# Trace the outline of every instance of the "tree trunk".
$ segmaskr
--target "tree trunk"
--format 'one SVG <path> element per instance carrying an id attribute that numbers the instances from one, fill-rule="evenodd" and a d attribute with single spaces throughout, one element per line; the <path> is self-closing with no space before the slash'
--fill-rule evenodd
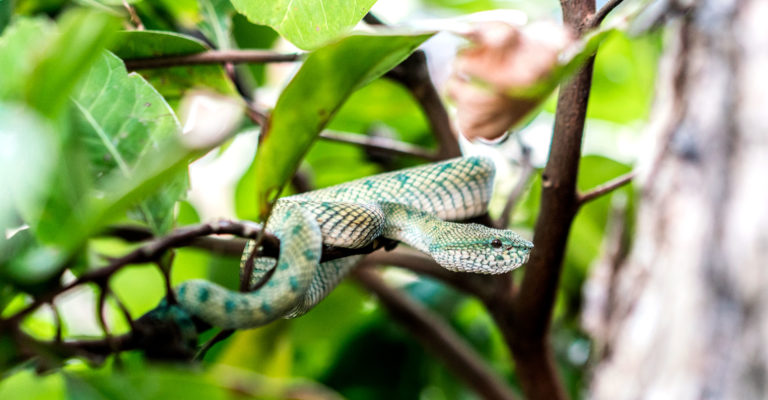
<path id="1" fill-rule="evenodd" d="M 587 316 L 598 346 L 603 349 L 595 369 L 591 392 L 595 399 L 681 398 L 753 399 L 768 397 L 768 163 L 768 2 L 756 0 L 708 0 L 693 2 L 678 0 L 677 10 L 685 10 L 669 25 L 666 55 L 660 70 L 659 92 L 652 119 L 655 149 L 642 168 L 642 192 L 635 238 L 629 258 L 595 274 L 610 277 L 600 302 L 588 299 Z"/>

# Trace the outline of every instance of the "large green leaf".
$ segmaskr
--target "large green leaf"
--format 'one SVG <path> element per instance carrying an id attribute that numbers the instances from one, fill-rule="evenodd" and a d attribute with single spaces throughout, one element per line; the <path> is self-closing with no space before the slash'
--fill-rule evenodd
<path id="1" fill-rule="evenodd" d="M 238 12 L 245 15 L 254 23 L 271 26 L 285 38 L 297 46 L 304 49 L 311 49 L 319 47 L 355 26 L 374 4 L 376 0 L 356 0 L 352 2 L 345 0 L 231 0 Z"/>
<path id="2" fill-rule="evenodd" d="M 197 65 L 193 66 L 180 66 L 156 69 L 144 69 L 137 71 L 143 76 L 158 90 L 172 107 L 176 107 L 186 91 L 192 89 L 203 88 L 227 95 L 237 94 L 235 88 L 220 65 Z M 119 33 L 115 44 L 111 49 L 115 54 L 124 60 L 139 59 L 164 56 L 178 56 L 198 53 L 210 50 L 204 43 L 191 37 L 175 33 L 154 31 L 130 31 Z"/>
<path id="3" fill-rule="evenodd" d="M 117 26 L 115 18 L 103 14 L 81 10 L 74 10 L 64 14 L 56 25 L 44 19 L 19 19 L 7 29 L 0 42 L 0 74 L 3 78 L 3 83 L 0 87 L 0 99 L 24 101 L 44 116 L 55 117 L 65 108 L 72 89 L 90 65 L 98 56 L 100 50 L 110 41 Z"/>
<path id="4" fill-rule="evenodd" d="M 17 371 L 0 382 L 0 398 L 7 399 L 30 399 L 34 400 L 65 399 L 65 382 L 62 373 L 56 373 L 44 376 L 40 376 L 30 369 Z"/>
<path id="5" fill-rule="evenodd" d="M 108 15 L 90 11 L 77 10 L 66 13 L 58 22 L 59 33 L 47 41 L 44 56 L 39 59 L 25 82 L 27 102 L 45 116 L 55 116 L 66 107 L 69 95 L 81 77 L 88 71 L 88 67 L 98 58 L 102 48 L 109 44 L 118 25 L 117 19 Z"/>
<path id="6" fill-rule="evenodd" d="M 295 171 L 299 163 L 317 136 L 345 101 L 354 91 L 378 77 L 401 62 L 431 34 L 393 35 L 354 35 L 324 47 L 310 54 L 303 65 L 282 93 L 272 113 L 268 128 L 263 132 L 258 150 L 248 173 L 251 178 L 243 180 L 238 188 L 238 200 L 246 202 L 237 206 L 245 218 L 264 217 L 269 203 L 275 199 L 280 189 Z"/>
<path id="7" fill-rule="evenodd" d="M 131 174 L 149 147 L 156 147 L 162 142 L 179 133 L 181 129 L 176 116 L 160 94 L 137 73 L 127 73 L 120 59 L 111 53 L 105 52 L 100 59 L 91 69 L 72 98 L 77 110 L 78 130 L 83 138 L 97 187 L 102 178 L 117 170 L 128 178 Z M 160 191 L 141 202 L 137 211 L 155 232 L 162 233 L 171 227 L 174 204 L 186 189 L 186 176 L 183 174 L 173 179 Z"/>
<path id="8" fill-rule="evenodd" d="M 22 100 L 23 86 L 35 64 L 47 39 L 51 36 L 54 26 L 49 20 L 41 19 L 20 18 L 5 30 L 0 40 L 0 76 L 4 77 L 0 90 L 0 99 L 7 100 Z"/>
<path id="9" fill-rule="evenodd" d="M 253 24 L 245 17 L 240 14 L 236 14 L 232 19 L 232 35 L 239 48 L 244 49 L 267 49 L 271 48 L 279 36 L 272 28 L 266 26 Z M 261 63 L 251 63 L 247 64 L 240 64 L 236 66 L 241 73 L 240 77 L 248 79 L 247 83 L 252 87 L 261 86 L 266 80 L 266 65 Z M 247 74 L 242 72 L 248 71 Z"/>

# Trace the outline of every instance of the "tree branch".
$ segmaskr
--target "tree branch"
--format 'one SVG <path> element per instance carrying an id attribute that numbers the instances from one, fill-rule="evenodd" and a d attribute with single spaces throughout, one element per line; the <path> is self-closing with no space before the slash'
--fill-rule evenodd
<path id="1" fill-rule="evenodd" d="M 592 189 L 585 193 L 578 195 L 578 200 L 579 206 L 583 205 L 588 202 L 594 200 L 615 190 L 631 182 L 635 176 L 635 172 L 633 171 L 609 181 Z"/>
<path id="2" fill-rule="evenodd" d="M 509 278 L 506 286 L 493 301 L 485 303 L 498 324 L 516 362 L 516 370 L 526 396 L 530 398 L 563 399 L 567 397 L 556 370 L 548 337 L 551 317 L 561 272 L 565 248 L 573 219 L 578 209 L 576 187 L 583 131 L 591 85 L 593 58 L 590 58 L 578 72 L 559 91 L 553 138 L 548 160 L 542 175 L 542 190 L 540 212 L 534 231 L 534 248 L 526 268 L 522 283 L 518 291 L 514 291 L 513 280 Z M 595 11 L 594 0 L 561 0 L 564 23 L 581 36 L 585 30 L 585 23 Z"/>
<path id="3" fill-rule="evenodd" d="M 362 261 L 367 264 L 392 266 L 407 269 L 418 274 L 426 275 L 448 284 L 468 294 L 474 295 L 482 300 L 487 299 L 493 295 L 493 290 L 492 285 L 488 285 L 486 280 L 487 276 L 469 273 L 452 272 L 442 267 L 430 257 L 418 251 L 408 248 L 400 248 L 385 252 L 381 250 L 371 253 Z"/>
<path id="4" fill-rule="evenodd" d="M 260 50 L 210 50 L 204 52 L 178 56 L 157 57 L 134 59 L 124 59 L 125 65 L 128 71 L 143 69 L 152 69 L 191 65 L 236 63 L 260 63 L 293 62 L 303 60 L 304 53 L 277 53 L 272 51 Z"/>
<path id="5" fill-rule="evenodd" d="M 409 90 L 420 105 L 428 120 L 439 145 L 438 158 L 443 159 L 461 156 L 458 142 L 452 128 L 448 114 L 436 89 L 432 83 L 429 73 L 424 52 L 420 50 L 413 53 L 404 61 L 385 75 L 389 78 L 404 85 Z"/>
<path id="6" fill-rule="evenodd" d="M 252 239 L 257 237 L 262 230 L 254 224 L 229 221 L 220 221 L 211 223 L 195 225 L 177 229 L 165 236 L 157 239 L 121 257 L 113 259 L 105 266 L 85 273 L 71 283 L 38 297 L 28 306 L 13 316 L 10 321 L 18 321 L 43 304 L 50 301 L 60 294 L 82 284 L 93 282 L 97 283 L 105 282 L 116 272 L 127 265 L 144 263 L 156 261 L 169 249 L 186 246 L 199 237 L 214 234 L 233 234 L 238 236 Z M 272 257 L 277 257 L 279 253 L 279 241 L 273 234 L 265 233 L 262 250 L 259 256 Z"/>
<path id="7" fill-rule="evenodd" d="M 393 319 L 398 321 L 439 358 L 443 360 L 447 368 L 485 399 L 514 399 L 513 394 L 510 389 L 496 374 L 480 356 L 443 321 L 435 316 L 422 306 L 402 293 L 386 285 L 374 269 L 362 267 L 353 272 L 354 278 L 367 289 L 376 294 L 380 302 L 386 307 Z"/>
<path id="8" fill-rule="evenodd" d="M 590 18 L 587 21 L 587 30 L 594 29 L 598 27 L 611 11 L 621 4 L 623 0 L 610 0 L 599 10 Z"/>
<path id="9" fill-rule="evenodd" d="M 414 97 L 421 106 L 428 120 L 439 145 L 439 159 L 443 159 L 460 156 L 461 152 L 449 118 L 441 99 L 432 82 L 426 61 L 426 57 L 423 51 L 419 50 L 410 55 L 407 59 L 385 75 L 387 77 L 402 84 L 409 89 Z M 364 16 L 363 20 L 370 25 L 382 25 L 386 24 L 370 12 Z"/>
<path id="10" fill-rule="evenodd" d="M 398 155 L 402 155 L 420 158 L 429 161 L 438 161 L 438 156 L 431 151 L 411 144 L 380 137 L 329 130 L 325 130 L 320 134 L 320 138 L 331 141 L 354 144 L 369 149 L 381 152 Z"/>

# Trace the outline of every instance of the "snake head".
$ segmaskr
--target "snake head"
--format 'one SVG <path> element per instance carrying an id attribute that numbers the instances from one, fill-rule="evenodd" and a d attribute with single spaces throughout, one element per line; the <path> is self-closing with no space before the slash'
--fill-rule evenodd
<path id="1" fill-rule="evenodd" d="M 494 229 L 477 224 L 451 224 L 461 226 L 448 229 L 437 237 L 430 246 L 429 252 L 438 263 L 445 268 L 453 271 L 492 274 L 504 273 L 512 270 L 527 262 L 534 243 L 524 239 L 517 234 L 509 230 Z"/>

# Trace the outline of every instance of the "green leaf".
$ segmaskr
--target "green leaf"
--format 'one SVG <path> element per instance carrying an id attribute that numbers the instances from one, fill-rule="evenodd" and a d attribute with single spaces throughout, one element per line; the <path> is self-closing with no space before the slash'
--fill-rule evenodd
<path id="1" fill-rule="evenodd" d="M 230 95 L 237 94 L 236 90 L 221 66 L 217 65 L 196 65 L 194 66 L 180 66 L 167 68 L 138 70 L 140 74 L 151 83 L 173 108 L 176 108 L 187 90 L 198 88 L 205 88 L 221 94 Z M 178 56 L 198 53 L 210 50 L 205 44 L 198 40 L 188 36 L 169 32 L 147 31 L 129 31 L 119 33 L 115 44 L 111 50 L 118 56 L 124 60 L 129 60 L 165 56 Z"/>
<path id="2" fill-rule="evenodd" d="M 327 129 L 336 129 L 344 131 L 366 134 L 373 128 L 382 125 L 393 129 L 397 134 L 397 139 L 425 146 L 434 146 L 434 138 L 431 129 L 424 112 L 408 90 L 403 85 L 381 77 L 355 92 L 341 108 L 329 124 Z"/>
<path id="3" fill-rule="evenodd" d="M 223 50 L 232 48 L 231 38 L 230 34 L 232 23 L 232 17 L 234 13 L 234 9 L 229 0 L 198 0 L 201 15 L 203 19 L 199 24 L 200 29 L 210 41 L 215 44 L 218 49 Z"/>
<path id="4" fill-rule="evenodd" d="M 8 377 L 0 382 L 0 398 L 7 399 L 21 399 L 38 400 L 61 399 L 65 399 L 65 382 L 61 373 L 57 373 L 44 376 L 40 376 L 31 370 L 22 370 Z M 4 348 L 2 339 L 0 339 L 0 349 Z"/>
<path id="5" fill-rule="evenodd" d="M 335 360 L 342 356 L 345 349 L 352 337 L 358 334 L 374 321 L 385 318 L 380 308 L 373 306 L 370 295 L 357 285 L 345 280 L 310 312 L 300 318 L 291 321 L 291 327 L 290 336 L 295 348 L 295 358 L 294 375 L 320 379 L 329 372 L 329 366 L 333 365 Z"/>
<path id="6" fill-rule="evenodd" d="M 591 91 L 587 113 L 588 118 L 596 118 L 621 123 L 627 123 L 647 118 L 654 93 L 655 70 L 661 51 L 661 32 L 654 34 L 631 38 L 622 33 L 610 36 L 600 47 L 595 60 Z"/>
<path id="7" fill-rule="evenodd" d="M 104 368 L 98 371 L 88 370 L 66 376 L 66 383 L 68 398 L 89 400 L 94 399 L 113 399 L 117 400 L 148 399 L 156 400 L 165 399 L 191 399 L 222 400 L 230 398 L 228 388 L 223 387 L 213 380 L 198 371 L 188 369 L 146 365 L 133 365 L 118 371 L 113 368 Z"/>
<path id="8" fill-rule="evenodd" d="M 238 47 L 242 49 L 267 49 L 271 48 L 279 36 L 272 28 L 266 26 L 253 24 L 240 14 L 236 14 L 232 19 L 232 34 Z M 264 63 L 250 63 L 248 64 L 240 64 L 236 66 L 240 71 L 244 70 L 250 72 L 246 74 L 242 74 L 243 77 L 250 78 L 252 82 L 248 82 L 253 87 L 259 86 L 263 85 L 266 79 L 265 74 L 266 68 Z"/>
<path id="9" fill-rule="evenodd" d="M 88 67 L 99 57 L 100 52 L 111 40 L 118 25 L 118 19 L 98 12 L 80 10 L 74 10 L 67 13 L 59 19 L 59 34 L 47 41 L 44 52 L 25 82 L 27 102 L 42 114 L 48 116 L 56 116 L 65 108 L 70 93 L 81 77 L 88 71 Z"/>
<path id="10" fill-rule="evenodd" d="M 23 88 L 39 57 L 41 57 L 47 40 L 53 34 L 55 27 L 49 20 L 41 19 L 20 18 L 7 28 L 0 40 L 0 76 L 4 77 L 3 82 L 0 86 L 0 99 L 19 101 L 23 100 Z"/>
<path id="11" fill-rule="evenodd" d="M 328 42 L 354 27 L 365 15 L 377 0 L 356 0 L 351 4 L 346 0 L 274 0 L 270 1 L 232 0 L 233 4 L 238 12 L 245 15 L 256 24 L 267 25 L 272 27 L 285 38 L 297 46 L 304 49 L 314 49 Z"/>
<path id="12" fill-rule="evenodd" d="M 181 130 L 178 120 L 170 107 L 156 90 L 137 73 L 127 73 L 120 59 L 107 51 L 91 69 L 72 98 L 77 110 L 77 129 L 83 137 L 96 187 L 102 179 L 115 171 L 120 171 L 125 177 L 129 177 L 148 149 L 178 134 Z M 186 174 L 182 173 L 173 179 L 159 191 L 140 203 L 136 211 L 156 233 L 163 233 L 171 227 L 174 204 L 186 190 Z"/>
<path id="13" fill-rule="evenodd" d="M 219 354 L 216 361 L 223 364 L 248 369 L 270 377 L 290 377 L 292 368 L 293 354 L 292 338 L 290 334 L 291 321 L 281 320 L 259 328 L 250 330 L 238 331 L 228 342 L 225 349 Z"/>
<path id="14" fill-rule="evenodd" d="M 351 94 L 357 89 L 377 78 L 401 62 L 432 34 L 416 34 L 412 35 L 354 35 L 324 47 L 310 54 L 304 64 L 281 94 L 271 115 L 268 129 L 262 133 L 260 145 L 248 173 L 255 178 L 241 182 L 237 190 L 244 195 L 237 198 L 245 203 L 236 205 L 245 218 L 264 217 L 268 208 L 268 204 L 274 200 L 286 181 L 292 176 L 301 160 L 319 133 Z"/>

